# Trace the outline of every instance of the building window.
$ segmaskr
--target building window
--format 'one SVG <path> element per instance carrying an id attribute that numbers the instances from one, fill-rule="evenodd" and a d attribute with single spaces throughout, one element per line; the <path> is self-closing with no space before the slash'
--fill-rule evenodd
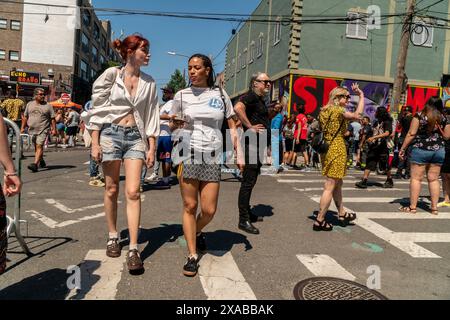
<path id="1" fill-rule="evenodd" d="M 2 49 L 0 49 L 0 60 L 5 60 L 6 58 L 6 51 Z"/>
<path id="2" fill-rule="evenodd" d="M 243 51 L 243 54 L 241 62 L 241 67 L 242 69 L 246 68 L 248 56 L 248 50 L 246 47 Z"/>
<path id="3" fill-rule="evenodd" d="M 19 61 L 19 52 L 17 51 L 9 51 L 9 60 L 12 61 Z"/>
<path id="4" fill-rule="evenodd" d="M 81 75 L 80 73 L 81 78 L 87 81 L 88 81 L 88 64 L 83 60 L 81 60 L 80 67 Z"/>
<path id="5" fill-rule="evenodd" d="M 417 19 L 414 23 L 412 37 L 412 41 L 414 45 L 419 46 L 428 47 L 432 47 L 433 41 L 433 28 L 431 25 L 427 24 L 423 21 Z"/>
<path id="6" fill-rule="evenodd" d="M 100 30 L 97 24 L 95 22 L 94 25 L 93 38 L 97 40 L 98 42 L 100 39 Z"/>
<path id="7" fill-rule="evenodd" d="M 0 29 L 7 29 L 7 20 L 5 19 L 0 19 Z"/>
<path id="8" fill-rule="evenodd" d="M 366 15 L 360 13 L 354 12 L 348 12 L 347 15 L 348 20 L 346 30 L 346 37 L 349 38 L 362 39 L 366 40 L 368 36 L 367 20 Z"/>
<path id="9" fill-rule="evenodd" d="M 93 63 L 98 64 L 98 51 L 96 47 L 94 46 L 92 46 L 92 59 Z"/>
<path id="10" fill-rule="evenodd" d="M 83 23 L 84 25 L 88 27 L 90 27 L 91 23 L 91 15 L 89 11 L 89 10 L 84 9 L 82 17 Z"/>
<path id="11" fill-rule="evenodd" d="M 104 65 L 106 61 L 103 55 L 100 55 L 99 60 L 100 67 L 101 66 L 103 66 Z"/>
<path id="12" fill-rule="evenodd" d="M 102 35 L 101 40 L 101 44 L 104 51 L 107 52 L 107 44 L 106 37 Z"/>
<path id="13" fill-rule="evenodd" d="M 254 62 L 255 54 L 255 50 L 256 50 L 255 46 L 255 42 L 253 40 L 250 45 L 249 54 L 249 59 L 248 64 L 250 64 Z"/>
<path id="14" fill-rule="evenodd" d="M 281 38 L 281 23 L 280 18 L 277 18 L 278 21 L 275 23 L 274 28 L 274 41 L 273 45 L 275 46 L 276 45 L 280 42 Z"/>
<path id="15" fill-rule="evenodd" d="M 256 48 L 256 54 L 257 58 L 261 57 L 263 53 L 263 45 L 264 35 L 261 33 L 259 36 L 258 40 L 258 44 Z"/>
<path id="16" fill-rule="evenodd" d="M 10 24 L 11 30 L 15 30 L 20 31 L 21 29 L 21 21 L 15 20 L 11 20 Z"/>
<path id="17" fill-rule="evenodd" d="M 94 80 L 96 77 L 96 71 L 95 70 L 91 68 L 91 71 L 90 80 Z"/>
<path id="18" fill-rule="evenodd" d="M 83 31 L 81 39 L 82 47 L 82 51 L 87 54 L 89 54 L 89 40 L 85 33 Z"/>

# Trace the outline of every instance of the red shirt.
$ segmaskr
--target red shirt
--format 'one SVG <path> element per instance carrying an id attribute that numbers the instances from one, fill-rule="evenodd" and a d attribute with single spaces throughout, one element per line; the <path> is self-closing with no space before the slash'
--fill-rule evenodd
<path id="1" fill-rule="evenodd" d="M 307 133 L 308 129 L 307 120 L 306 116 L 303 114 L 298 114 L 296 118 L 296 128 L 294 134 L 294 139 L 298 138 L 297 137 L 298 132 L 298 128 L 301 127 L 300 137 L 300 140 L 306 140 L 307 138 Z"/>

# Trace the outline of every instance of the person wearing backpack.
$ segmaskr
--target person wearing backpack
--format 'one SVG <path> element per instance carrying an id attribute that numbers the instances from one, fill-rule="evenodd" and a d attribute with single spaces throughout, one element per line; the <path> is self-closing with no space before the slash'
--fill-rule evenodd
<path id="1" fill-rule="evenodd" d="M 338 218 L 341 225 L 345 225 L 356 218 L 356 213 L 345 212 L 342 199 L 342 192 L 343 178 L 346 173 L 347 152 L 344 139 L 344 135 L 347 130 L 348 120 L 357 120 L 363 115 L 364 105 L 364 93 L 359 88 L 358 83 L 352 83 L 352 89 L 359 97 L 358 105 L 355 112 L 350 112 L 345 109 L 351 98 L 350 94 L 347 88 L 343 87 L 337 87 L 330 92 L 328 104 L 323 107 L 319 115 L 319 121 L 323 134 L 323 139 L 327 146 L 327 151 L 321 154 L 322 166 L 322 174 L 326 179 L 324 185 L 324 189 L 320 201 L 320 205 L 318 214 L 313 225 L 313 231 L 331 231 L 333 226 L 325 220 L 325 216 L 333 198 L 338 211 Z"/>

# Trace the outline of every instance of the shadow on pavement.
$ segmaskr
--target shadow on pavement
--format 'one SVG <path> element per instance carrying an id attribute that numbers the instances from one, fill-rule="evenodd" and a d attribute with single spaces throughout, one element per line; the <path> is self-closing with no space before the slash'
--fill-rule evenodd
<path id="1" fill-rule="evenodd" d="M 231 250 L 234 245 L 245 244 L 245 251 L 253 249 L 252 245 L 245 235 L 238 233 L 226 230 L 217 230 L 217 231 L 205 233 L 207 246 L 207 251 L 220 251 L 227 252 Z"/>
<path id="2" fill-rule="evenodd" d="M 70 165 L 47 165 L 47 167 L 45 168 L 40 168 L 39 171 L 47 171 L 54 170 L 69 169 L 76 168 L 76 166 Z"/>
<path id="3" fill-rule="evenodd" d="M 46 252 L 63 245 L 67 243 L 76 241 L 71 238 L 65 237 L 23 237 L 30 250 L 32 254 L 30 256 L 26 256 L 23 252 L 20 246 L 15 237 L 10 237 L 10 241 L 8 241 L 8 249 L 7 254 L 21 254 L 25 256 L 25 258 L 20 260 L 13 264 L 7 267 L 6 272 L 16 267 L 30 259 L 34 257 L 41 257 L 45 256 Z M 51 245 L 48 248 L 47 245 Z M 41 251 L 35 251 L 40 250 Z"/>
<path id="4" fill-rule="evenodd" d="M 0 300 L 10 300 L 21 299 L 32 300 L 36 299 L 41 300 L 61 300 L 65 298 L 69 292 L 66 282 L 68 278 L 69 274 L 66 273 L 66 270 L 55 268 L 39 273 L 24 279 L 17 283 L 5 288 L 0 291 Z"/>
<path id="5" fill-rule="evenodd" d="M 273 216 L 273 207 L 269 205 L 259 204 L 255 206 L 254 205 L 251 209 L 251 212 L 255 215 L 261 217 L 266 217 Z"/>
<path id="6" fill-rule="evenodd" d="M 147 229 L 140 229 L 138 241 L 139 244 L 147 243 L 145 247 L 141 252 L 141 258 L 143 261 L 150 256 L 166 243 L 169 242 L 175 242 L 179 237 L 183 235 L 182 224 L 163 224 L 155 228 Z M 122 247 L 129 245 L 129 236 L 128 229 L 125 229 L 120 232 L 120 239 L 126 239 L 120 242 Z"/>

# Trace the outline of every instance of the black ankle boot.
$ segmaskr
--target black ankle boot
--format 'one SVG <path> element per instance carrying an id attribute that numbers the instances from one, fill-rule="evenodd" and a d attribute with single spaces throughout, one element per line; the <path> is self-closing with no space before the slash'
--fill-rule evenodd
<path id="1" fill-rule="evenodd" d="M 248 233 L 253 234 L 259 234 L 259 230 L 255 227 L 252 224 L 249 220 L 243 220 L 245 221 L 240 221 L 238 225 L 238 228 Z"/>

